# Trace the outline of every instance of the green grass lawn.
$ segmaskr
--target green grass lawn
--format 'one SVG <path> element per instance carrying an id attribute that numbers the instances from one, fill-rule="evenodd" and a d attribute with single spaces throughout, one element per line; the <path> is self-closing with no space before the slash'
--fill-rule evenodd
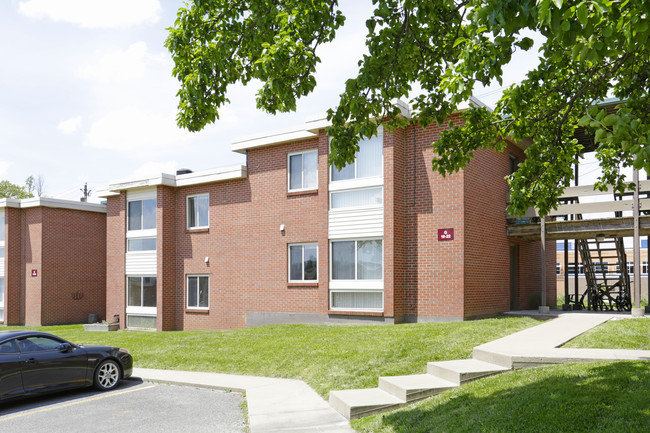
<path id="1" fill-rule="evenodd" d="M 565 345 L 564 347 L 581 348 L 598 348 L 621 349 L 627 349 L 650 350 L 650 318 L 633 319 L 611 320 L 579 336 Z"/>
<path id="2" fill-rule="evenodd" d="M 540 323 L 535 319 L 511 317 L 448 323 L 410 324 L 395 326 L 335 326 L 279 325 L 230 331 L 164 332 L 85 332 L 80 325 L 37 328 L 55 334 L 76 343 L 115 345 L 128 348 L 134 357 L 136 367 L 206 371 L 302 379 L 326 399 L 330 390 L 375 387 L 379 376 L 423 373 L 429 361 L 470 358 L 473 347 Z"/>
<path id="3" fill-rule="evenodd" d="M 646 361 L 608 362 L 570 364 L 515 371 L 479 380 L 391 413 L 377 415 L 352 422 L 353 427 L 361 432 L 391 433 L 480 432 L 498 433 L 589 432 L 650 432 L 650 364 Z M 613 348 L 650 350 L 650 318 L 610 320 L 573 340 L 563 347 L 589 348 Z"/>
<path id="4" fill-rule="evenodd" d="M 646 361 L 632 362 L 607 362 L 572 364 L 515 371 L 475 381 L 397 411 L 352 421 L 353 427 L 361 432 L 386 433 L 429 433 L 444 432 L 535 433 L 582 432 L 599 433 L 648 432 L 650 424 L 650 368 Z"/>

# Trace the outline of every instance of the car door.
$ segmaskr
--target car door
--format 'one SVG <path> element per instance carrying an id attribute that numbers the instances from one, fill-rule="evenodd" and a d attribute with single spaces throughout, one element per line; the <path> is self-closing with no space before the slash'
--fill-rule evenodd
<path id="1" fill-rule="evenodd" d="M 20 396 L 24 393 L 23 389 L 21 371 L 21 362 L 20 353 L 14 339 L 0 343 L 0 400 L 8 399 Z"/>
<path id="2" fill-rule="evenodd" d="M 21 353 L 23 387 L 26 394 L 78 387 L 89 385 L 86 372 L 88 367 L 87 358 L 85 350 L 63 341 L 46 336 L 38 336 L 19 338 L 17 342 Z"/>

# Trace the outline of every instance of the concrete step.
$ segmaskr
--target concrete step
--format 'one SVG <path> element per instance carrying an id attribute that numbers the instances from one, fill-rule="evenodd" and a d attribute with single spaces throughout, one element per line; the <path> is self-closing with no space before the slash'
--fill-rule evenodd
<path id="1" fill-rule="evenodd" d="M 432 362 L 428 363 L 427 372 L 430 374 L 459 385 L 469 381 L 510 370 L 510 368 L 475 359 L 467 359 L 463 360 Z"/>
<path id="2" fill-rule="evenodd" d="M 345 390 L 335 391 L 330 391 L 330 405 L 347 419 L 355 419 L 390 410 L 396 409 L 406 404 L 406 401 L 377 388 L 370 389 Z"/>
<path id="3" fill-rule="evenodd" d="M 389 393 L 409 403 L 434 395 L 458 386 L 459 385 L 454 383 L 429 374 L 421 374 L 417 375 L 379 377 L 379 389 Z"/>

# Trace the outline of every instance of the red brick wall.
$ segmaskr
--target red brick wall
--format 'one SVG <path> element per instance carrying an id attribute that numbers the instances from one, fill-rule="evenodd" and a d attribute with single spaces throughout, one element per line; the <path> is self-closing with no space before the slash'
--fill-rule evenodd
<path id="1" fill-rule="evenodd" d="M 398 130 L 391 133 L 384 132 L 384 245 L 384 316 L 393 317 L 396 323 L 402 322 L 406 313 L 405 272 L 404 267 L 406 262 L 405 251 L 405 229 L 406 183 L 407 169 L 405 157 L 405 142 L 408 138 L 403 130 Z"/>
<path id="2" fill-rule="evenodd" d="M 37 208 L 23 209 L 23 229 L 24 233 L 23 246 L 23 254 L 24 262 L 23 273 L 25 280 L 24 290 L 25 292 L 25 325 L 42 325 L 42 279 L 43 275 L 42 256 L 42 245 L 43 227 L 42 223 L 43 213 L 43 208 Z M 38 276 L 32 277 L 32 270 L 36 270 Z"/>
<path id="3" fill-rule="evenodd" d="M 20 325 L 25 323 L 25 293 L 22 289 L 25 279 L 22 261 L 23 231 L 22 229 L 23 223 L 21 209 L 7 207 L 5 210 L 5 314 L 5 324 L 10 325 Z"/>
<path id="4" fill-rule="evenodd" d="M 106 226 L 107 234 L 106 257 L 106 317 L 110 322 L 114 315 L 119 315 L 121 328 L 125 328 L 126 320 L 125 308 L 126 300 L 125 253 L 126 247 L 126 193 L 122 192 L 119 196 L 112 196 L 107 198 L 107 207 Z"/>
<path id="5" fill-rule="evenodd" d="M 405 256 L 404 261 L 406 305 L 405 310 L 408 320 L 412 320 L 417 316 L 419 320 L 461 320 L 464 316 L 464 206 L 463 202 L 464 178 L 462 171 L 445 177 L 432 170 L 431 162 L 433 155 L 431 144 L 447 126 L 432 125 L 425 129 L 415 125 L 404 130 L 405 175 L 404 179 L 404 246 Z M 454 228 L 454 241 L 438 242 L 437 229 Z"/>
<path id="6" fill-rule="evenodd" d="M 328 255 L 327 222 L 328 199 L 327 190 L 327 137 L 322 133 L 318 138 L 251 151 L 248 157 L 248 179 L 222 182 L 178 188 L 176 195 L 176 234 L 177 254 L 175 283 L 179 304 L 176 310 L 183 317 L 179 327 L 183 329 L 215 329 L 238 328 L 246 326 L 246 312 L 324 313 L 328 312 Z M 287 154 L 292 152 L 319 148 L 318 191 L 288 194 L 287 189 Z M 288 284 L 288 243 L 319 242 L 319 283 L 299 286 Z M 187 274 L 201 274 L 210 276 L 210 307 L 208 313 L 185 309 L 186 278 Z M 206 192 L 210 194 L 210 230 L 187 231 L 186 226 L 186 196 Z M 283 234 L 279 229 L 283 223 L 286 228 Z M 209 263 L 205 264 L 205 257 L 209 257 Z"/>
<path id="7" fill-rule="evenodd" d="M 102 213 L 45 207 L 24 209 L 28 219 L 33 212 L 41 209 L 42 221 L 42 264 L 39 274 L 41 285 L 41 325 L 76 323 L 86 323 L 90 313 L 98 314 L 103 320 L 106 308 L 106 214 Z M 29 265 L 26 278 L 33 279 L 29 275 Z"/>
<path id="8" fill-rule="evenodd" d="M 466 237 L 465 262 L 465 317 L 486 316 L 510 310 L 510 288 L 509 279 L 510 273 L 509 240 L 506 235 L 506 208 L 508 196 L 508 184 L 504 178 L 510 173 L 510 154 L 522 154 L 519 149 L 510 144 L 504 152 L 479 149 L 465 171 L 465 226 Z"/>
<path id="9" fill-rule="evenodd" d="M 177 227 L 175 225 L 176 208 L 175 204 L 176 193 L 173 188 L 165 186 L 158 186 L 157 191 L 157 291 L 157 330 L 172 330 L 177 329 L 177 304 L 183 301 L 182 294 L 176 290 L 175 271 L 175 264 L 177 259 L 176 238 Z"/>

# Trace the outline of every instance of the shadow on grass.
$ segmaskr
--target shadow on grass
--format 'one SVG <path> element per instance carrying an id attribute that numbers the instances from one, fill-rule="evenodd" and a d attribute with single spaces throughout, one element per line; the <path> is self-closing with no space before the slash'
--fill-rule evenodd
<path id="1" fill-rule="evenodd" d="M 362 431 L 389 431 L 397 433 L 441 432 L 647 432 L 650 428 L 650 364 L 646 362 L 613 362 L 609 363 L 574 364 L 518 371 L 489 378 L 469 384 L 421 403 L 414 409 L 397 411 L 383 416 L 377 416 L 369 423 L 360 425 Z"/>

